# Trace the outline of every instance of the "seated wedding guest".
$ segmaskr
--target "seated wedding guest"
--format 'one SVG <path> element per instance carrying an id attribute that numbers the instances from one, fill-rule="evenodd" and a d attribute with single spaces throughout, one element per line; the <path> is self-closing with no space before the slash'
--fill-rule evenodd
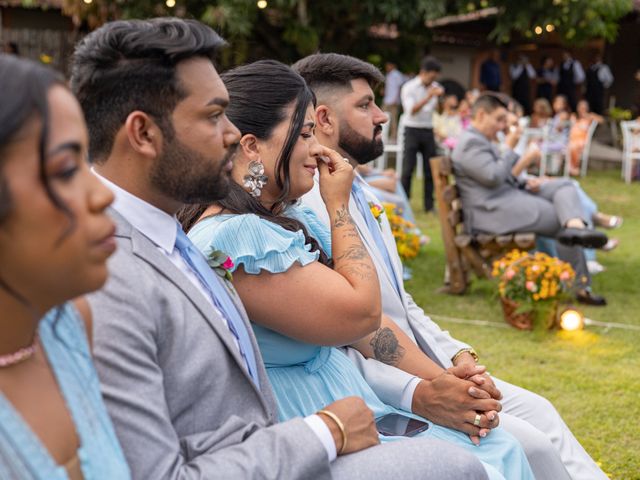
<path id="1" fill-rule="evenodd" d="M 587 140 L 588 131 L 593 121 L 601 125 L 605 119 L 600 115 L 590 112 L 588 101 L 583 99 L 577 103 L 576 111 L 572 118 L 572 125 L 569 133 L 568 146 L 570 154 L 570 174 L 574 176 L 580 175 L 580 168 L 582 156 Z"/>
<path id="2" fill-rule="evenodd" d="M 0 478 L 8 480 L 34 480 L 129 479 L 129 471 L 101 397 L 97 375 L 91 361 L 91 313 L 85 300 L 79 297 L 102 286 L 107 279 L 107 259 L 115 250 L 114 225 L 105 211 L 114 197 L 90 172 L 86 159 L 88 144 L 86 129 L 80 106 L 63 82 L 53 71 L 32 62 L 0 55 L 0 312 Z"/>
<path id="3" fill-rule="evenodd" d="M 353 178 L 353 167 L 341 155 L 320 145 L 314 135 L 314 96 L 301 77 L 288 66 L 266 59 L 221 74 L 231 100 L 226 115 L 241 131 L 240 145 L 234 161 L 230 194 L 212 205 L 188 209 L 183 218 L 183 225 L 190 228 L 189 237 L 206 256 L 219 249 L 228 253 L 235 261 L 233 282 L 252 322 L 277 400 L 281 420 L 312 414 L 325 404 L 350 395 L 362 397 L 377 417 L 400 412 L 384 403 L 377 397 L 345 354 L 334 346 L 352 344 L 364 355 L 428 379 L 444 374 L 444 369 L 432 361 L 390 320 L 383 318 L 382 325 L 368 336 L 355 328 L 374 310 L 380 316 L 380 291 L 374 265 L 353 222 L 348 207 Z M 477 456 L 485 463 L 490 478 L 533 478 L 525 456 L 516 440 L 500 428 L 495 428 L 476 445 L 463 433 L 431 423 L 429 429 L 418 435 L 450 442 Z M 313 187 L 316 170 L 320 178 L 320 188 L 332 226 L 328 233 L 314 216 L 308 216 L 294 203 Z M 497 401 L 487 398 L 487 418 L 496 418 Z M 382 442 L 403 440 L 381 435 Z M 260 87 L 272 92 L 266 97 Z"/>
<path id="4" fill-rule="evenodd" d="M 546 98 L 537 98 L 533 104 L 533 111 L 530 117 L 530 121 L 528 126 L 531 128 L 542 128 L 549 122 L 553 115 L 553 111 L 549 102 Z"/>
<path id="5" fill-rule="evenodd" d="M 553 116 L 548 123 L 549 130 L 546 147 L 547 151 L 552 154 L 558 154 L 564 151 L 567 146 L 571 122 L 571 111 L 569 103 L 565 95 L 556 95 L 552 104 Z"/>
<path id="6" fill-rule="evenodd" d="M 569 262 L 576 272 L 576 297 L 579 301 L 594 305 L 606 305 L 604 298 L 591 293 L 590 280 L 582 247 L 599 248 L 606 244 L 607 236 L 588 227 L 575 188 L 570 180 L 560 179 L 534 185 L 529 182 L 522 186 L 511 172 L 512 168 L 529 159 L 521 158 L 513 151 L 519 140 L 519 129 L 511 130 L 504 140 L 508 150 L 502 156 L 492 144 L 499 132 L 506 129 L 508 117 L 505 103 L 495 95 L 486 95 L 479 98 L 474 106 L 472 127 L 464 134 L 452 155 L 453 166 L 462 201 L 466 225 L 473 231 L 497 234 L 522 231 L 534 232 L 541 235 L 556 238 L 559 258 Z"/>
<path id="7" fill-rule="evenodd" d="M 369 162 L 369 158 L 359 158 L 358 144 L 371 137 L 372 130 L 386 120 L 374 103 L 374 90 L 382 78 L 375 66 L 352 57 L 335 54 L 315 54 L 301 60 L 293 66 L 305 79 L 317 97 L 316 118 L 316 135 L 321 143 L 335 149 L 355 164 Z M 536 478 L 589 480 L 606 478 L 575 438 L 551 403 L 543 397 L 497 378 L 484 375 L 484 380 L 499 389 L 501 406 L 500 425 L 515 436 L 523 446 Z M 383 311 L 434 361 L 446 368 L 456 365 L 475 365 L 478 357 L 472 347 L 453 338 L 439 327 L 413 300 L 401 281 L 401 264 L 386 217 L 379 223 L 355 202 L 353 194 L 349 204 L 353 219 L 375 264 L 381 288 Z M 346 351 L 377 395 L 387 403 L 464 432 L 471 433 L 473 426 L 463 420 L 473 409 L 465 381 L 452 375 L 445 375 L 429 381 L 407 375 L 398 369 L 383 369 L 380 363 L 365 359 L 355 350 L 350 348 Z M 313 189 L 302 198 L 304 206 L 311 207 L 328 229 L 329 219 L 316 182 Z M 357 176 L 353 183 L 361 187 L 370 201 L 377 201 Z M 360 101 L 364 98 L 372 99 L 364 115 Z M 342 125 L 347 125 L 347 131 L 359 133 L 346 137 Z M 369 140 L 381 144 L 381 139 Z"/>
<path id="8" fill-rule="evenodd" d="M 472 103 L 466 98 L 461 99 L 458 105 L 458 113 L 460 117 L 463 130 L 465 130 L 470 126 L 471 120 L 471 107 Z"/>
<path id="9" fill-rule="evenodd" d="M 371 166 L 370 163 L 365 165 L 359 165 L 357 169 L 358 173 L 360 174 L 382 202 L 394 204 L 404 219 L 415 224 L 415 216 L 411 207 L 410 202 L 403 188 L 398 175 L 394 169 L 379 170 Z"/>
<path id="10" fill-rule="evenodd" d="M 434 132 L 437 140 L 451 151 L 455 146 L 457 140 L 463 129 L 462 120 L 458 110 L 458 98 L 453 93 L 445 96 L 442 102 L 442 112 L 434 114 Z"/>
<path id="11" fill-rule="evenodd" d="M 522 184 L 535 191 L 544 183 L 558 181 L 558 179 L 553 177 L 532 175 L 527 172 L 527 167 L 534 163 L 539 163 L 541 154 L 538 144 L 534 140 L 527 143 L 527 139 L 523 135 L 513 150 L 523 160 L 517 162 L 510 171 L 518 180 Z M 578 180 L 570 180 L 577 192 L 583 212 L 583 216 L 589 229 L 595 226 L 611 229 L 620 227 L 623 221 L 622 217 L 602 213 L 595 202 L 582 188 Z M 584 253 L 587 264 L 587 268 L 590 274 L 600 273 L 606 269 L 599 263 L 596 258 L 596 250 L 591 248 L 585 248 Z M 540 236 L 536 239 L 537 249 L 553 256 L 557 256 L 557 251 L 555 247 L 555 242 L 551 239 Z M 510 128 L 517 127 L 519 119 L 516 115 L 510 114 L 508 118 L 507 127 L 502 136 L 502 141 Z M 618 246 L 619 240 L 615 238 L 609 238 L 607 242 L 600 250 L 607 252 L 612 250 Z M 506 148 L 503 142 L 500 147 Z"/>
<path id="12" fill-rule="evenodd" d="M 87 117 L 90 141 L 89 153 L 96 172 L 116 195 L 111 213 L 116 222 L 118 250 L 109 263 L 110 278 L 104 289 L 88 298 L 94 313 L 95 358 L 103 394 L 135 480 L 185 480 L 221 478 L 314 479 L 391 478 L 392 474 L 411 479 L 424 478 L 425 472 L 437 479 L 486 478 L 477 459 L 440 441 L 425 439 L 380 446 L 372 412 L 357 396 L 337 400 L 317 414 L 278 423 L 275 399 L 248 319 L 235 291 L 210 269 L 206 259 L 187 238 L 174 215 L 184 204 L 214 201 L 227 196 L 239 132 L 225 115 L 229 97 L 212 61 L 224 41 L 210 28 L 193 20 L 163 19 L 110 22 L 83 38 L 74 53 L 71 82 Z M 369 328 L 366 322 L 356 326 L 362 335 Z"/>

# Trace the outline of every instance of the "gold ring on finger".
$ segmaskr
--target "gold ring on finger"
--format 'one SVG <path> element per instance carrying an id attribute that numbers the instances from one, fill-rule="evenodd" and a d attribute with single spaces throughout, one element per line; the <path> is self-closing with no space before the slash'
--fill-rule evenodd
<path id="1" fill-rule="evenodd" d="M 480 414 L 476 414 L 473 424 L 477 427 L 480 427 L 481 417 L 481 415 Z"/>

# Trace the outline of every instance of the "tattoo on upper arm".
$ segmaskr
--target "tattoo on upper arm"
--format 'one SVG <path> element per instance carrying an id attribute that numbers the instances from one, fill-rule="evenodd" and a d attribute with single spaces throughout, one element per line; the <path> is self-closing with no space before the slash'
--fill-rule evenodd
<path id="1" fill-rule="evenodd" d="M 354 275 L 364 280 L 370 280 L 372 277 L 373 279 L 374 271 L 373 267 L 367 264 L 362 262 L 356 263 L 348 263 L 344 265 L 336 265 L 334 269 L 335 271 L 344 275 Z"/>
<path id="2" fill-rule="evenodd" d="M 405 350 L 400 344 L 393 331 L 387 326 L 376 331 L 370 342 L 371 347 L 373 348 L 374 358 L 386 364 L 394 366 L 398 364 L 402 357 L 404 356 Z"/>

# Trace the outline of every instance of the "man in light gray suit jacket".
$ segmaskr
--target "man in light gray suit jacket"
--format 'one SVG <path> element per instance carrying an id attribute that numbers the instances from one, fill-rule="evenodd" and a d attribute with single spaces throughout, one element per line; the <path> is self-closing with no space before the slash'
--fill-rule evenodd
<path id="1" fill-rule="evenodd" d="M 499 234 L 518 232 L 532 232 L 556 239 L 558 256 L 571 264 L 576 273 L 577 300 L 594 305 L 606 305 L 604 298 L 593 294 L 589 288 L 590 278 L 583 250 L 579 245 L 590 247 L 603 246 L 607 240 L 606 234 L 587 228 L 577 190 L 569 179 L 551 179 L 541 183 L 534 179 L 521 183 L 512 173 L 512 169 L 518 169 L 527 162 L 526 156 L 519 157 L 513 150 L 519 139 L 519 130 L 515 129 L 506 135 L 505 143 L 508 150 L 502 155 L 493 143 L 497 134 L 507 127 L 507 107 L 498 96 L 486 94 L 479 97 L 473 106 L 471 127 L 461 135 L 452 154 L 452 162 L 465 216 L 465 226 L 472 232 Z"/>
<path id="2" fill-rule="evenodd" d="M 476 437 L 495 427 L 483 414 L 480 427 L 474 425 L 476 411 L 487 412 L 491 401 L 501 400 L 500 424 L 517 438 L 523 446 L 535 475 L 540 479 L 602 479 L 606 477 L 577 441 L 550 402 L 537 394 L 490 376 L 469 379 L 456 377 L 460 370 L 450 368 L 476 364 L 477 355 L 470 346 L 453 338 L 428 317 L 403 288 L 402 267 L 386 216 L 382 214 L 378 219 L 383 238 L 378 240 L 365 215 L 371 212 L 361 212 L 352 194 L 349 209 L 367 248 L 376 266 L 381 288 L 383 312 L 394 320 L 420 347 L 430 358 L 454 374 L 445 374 L 429 381 L 415 377 L 374 359 L 366 359 L 353 349 L 348 349 L 348 355 L 358 366 L 369 384 L 385 402 Z M 321 143 L 340 152 L 355 165 L 373 160 L 382 153 L 380 126 L 387 121 L 387 116 L 375 104 L 373 90 L 382 79 L 379 71 L 372 65 L 352 57 L 335 54 L 315 54 L 301 60 L 292 67 L 305 78 L 317 97 L 316 118 L 316 136 Z M 311 208 L 328 225 L 326 212 L 317 186 L 303 198 L 303 203 Z M 368 201 L 379 203 L 358 176 L 355 181 L 364 191 Z"/>
<path id="3" fill-rule="evenodd" d="M 90 153 L 97 173 L 116 195 L 112 213 L 117 225 L 118 250 L 109 263 L 111 277 L 103 290 L 90 296 L 94 325 L 94 354 L 103 394 L 134 478 L 142 480 L 181 479 L 286 479 L 443 478 L 487 478 L 479 462 L 465 452 L 438 441 L 423 438 L 379 446 L 372 413 L 358 397 L 343 398 L 311 416 L 277 424 L 277 408 L 247 316 L 233 288 L 215 274 L 178 225 L 174 214 L 186 203 L 215 201 L 228 191 L 231 162 L 240 134 L 224 114 L 229 96 L 211 61 L 223 41 L 208 27 L 195 21 L 157 19 L 148 21 L 120 21 L 107 24 L 86 37 L 75 50 L 71 84 L 85 112 L 90 132 Z"/>

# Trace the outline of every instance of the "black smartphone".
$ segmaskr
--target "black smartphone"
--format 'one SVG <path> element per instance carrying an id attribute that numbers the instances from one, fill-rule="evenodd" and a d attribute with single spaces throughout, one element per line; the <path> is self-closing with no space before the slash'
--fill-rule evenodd
<path id="1" fill-rule="evenodd" d="M 412 437 L 421 432 L 426 431 L 429 427 L 429 423 L 400 414 L 392 413 L 383 416 L 377 419 L 376 422 L 377 431 L 382 435 L 387 436 L 401 436 Z"/>

